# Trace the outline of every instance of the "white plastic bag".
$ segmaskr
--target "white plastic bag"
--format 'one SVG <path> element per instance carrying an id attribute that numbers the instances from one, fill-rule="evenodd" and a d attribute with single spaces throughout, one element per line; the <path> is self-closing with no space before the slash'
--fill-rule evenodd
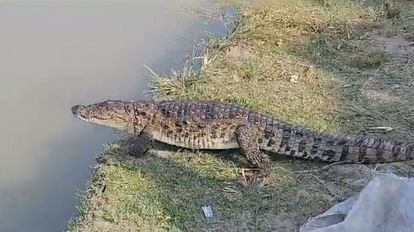
<path id="1" fill-rule="evenodd" d="M 404 178 L 393 175 L 379 175 L 372 180 L 368 184 L 357 197 L 353 197 L 332 207 L 324 213 L 314 218 L 312 218 L 304 225 L 300 228 L 300 232 L 414 232 L 414 178 Z"/>

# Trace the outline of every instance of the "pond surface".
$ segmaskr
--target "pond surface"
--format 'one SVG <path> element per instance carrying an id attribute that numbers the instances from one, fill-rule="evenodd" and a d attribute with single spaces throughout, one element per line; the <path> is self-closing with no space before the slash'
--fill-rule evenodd
<path id="1" fill-rule="evenodd" d="M 0 26 L 1 30 L 0 45 L 0 129 L 0 231 L 62 231 L 66 226 L 68 220 L 77 212 L 75 208 L 79 200 L 77 195 L 85 186 L 90 175 L 90 167 L 93 163 L 95 156 L 103 150 L 105 144 L 114 140 L 119 136 L 109 129 L 97 127 L 77 120 L 71 115 L 70 109 L 71 105 L 91 103 L 108 99 L 135 99 L 142 98 L 150 78 L 144 64 L 159 72 L 165 72 L 182 64 L 182 58 L 191 51 L 195 42 L 199 40 L 206 30 L 224 34 L 226 30 L 217 23 L 208 25 L 200 16 L 193 14 L 194 7 L 204 9 L 213 5 L 206 0 L 143 0 L 134 2 L 100 2 L 96 1 L 48 2 L 0 2 Z"/>

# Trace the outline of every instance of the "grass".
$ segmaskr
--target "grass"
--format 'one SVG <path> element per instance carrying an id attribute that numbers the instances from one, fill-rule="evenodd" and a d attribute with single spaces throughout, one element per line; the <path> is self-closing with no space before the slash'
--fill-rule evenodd
<path id="1" fill-rule="evenodd" d="M 355 55 L 355 56 L 352 60 L 352 64 L 356 67 L 362 69 L 372 69 L 380 67 L 380 66 L 388 61 L 385 51 L 381 49 L 378 49 L 370 51 L 365 51 L 368 53 L 359 54 Z"/>
<path id="2" fill-rule="evenodd" d="M 414 134 L 414 96 L 412 75 L 414 67 L 411 58 L 414 53 L 414 10 L 409 1 L 382 1 L 316 0 L 246 1 L 236 0 L 230 2 L 239 9 L 240 16 L 235 30 L 225 39 L 213 38 L 204 54 L 195 54 L 203 59 L 190 60 L 183 71 L 162 75 L 152 72 L 154 79 L 150 90 L 156 99 L 211 99 L 237 103 L 250 109 L 260 111 L 289 122 L 324 132 L 365 133 L 369 127 L 382 126 L 393 127 L 392 131 L 380 135 L 411 142 Z M 351 165 L 339 165 L 320 171 L 321 164 L 301 160 L 283 159 L 273 163 L 271 175 L 265 185 L 254 184 L 245 187 L 240 175 L 244 161 L 237 151 L 227 151 L 219 153 L 190 152 L 185 150 L 156 152 L 170 156 L 150 155 L 136 159 L 129 158 L 117 153 L 117 148 L 114 144 L 100 157 L 90 186 L 85 194 L 79 217 L 71 224 L 69 231 L 295 231 L 310 217 L 319 214 L 337 202 L 358 192 L 371 178 L 373 166 Z M 375 170 L 390 169 L 404 176 L 410 176 L 413 170 L 412 163 L 376 164 Z M 208 219 L 203 216 L 201 209 L 205 205 L 211 205 L 215 217 Z M 201 63 L 201 69 L 193 68 Z"/>

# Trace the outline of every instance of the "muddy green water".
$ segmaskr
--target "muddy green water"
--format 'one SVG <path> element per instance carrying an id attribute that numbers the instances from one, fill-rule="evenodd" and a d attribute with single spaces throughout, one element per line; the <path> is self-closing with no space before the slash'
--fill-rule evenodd
<path id="1" fill-rule="evenodd" d="M 135 99 L 143 97 L 143 91 L 147 88 L 149 77 L 144 65 L 148 65 L 159 72 L 167 71 L 172 67 L 179 67 L 182 63 L 182 58 L 191 51 L 195 41 L 199 40 L 206 30 L 224 34 L 224 28 L 218 24 L 206 24 L 202 18 L 193 14 L 190 9 L 198 8 L 205 9 L 213 6 L 206 0 L 143 0 L 139 1 L 86 1 L 0 2 L 0 107 L 0 232 L 17 231 L 62 231 L 66 226 L 68 221 L 76 212 L 75 208 L 79 199 L 77 195 L 84 187 L 90 175 L 90 167 L 93 163 L 94 157 L 104 149 L 103 144 L 113 141 L 118 136 L 112 130 L 96 127 L 74 119 L 69 111 L 72 105 L 82 103 L 91 103 L 108 99 Z"/>

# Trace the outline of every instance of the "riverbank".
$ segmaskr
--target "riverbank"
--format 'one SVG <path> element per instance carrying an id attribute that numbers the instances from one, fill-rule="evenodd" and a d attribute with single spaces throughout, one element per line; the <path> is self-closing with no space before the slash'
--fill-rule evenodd
<path id="1" fill-rule="evenodd" d="M 286 121 L 320 131 L 335 133 L 370 133 L 405 141 L 413 141 L 414 123 L 414 80 L 410 77 L 414 71 L 412 57 L 414 53 L 414 12 L 412 2 L 386 3 L 379 1 L 309 1 L 301 0 L 279 1 L 263 1 L 250 5 L 241 1 L 232 1 L 238 8 L 241 16 L 234 31 L 227 39 L 210 41 L 208 52 L 202 55 L 203 64 L 200 73 L 187 66 L 183 73 L 159 77 L 155 73 L 151 90 L 157 99 L 210 99 L 233 102 L 253 110 L 263 112 Z M 99 158 L 91 184 L 87 191 L 78 216 L 69 231 L 294 231 L 310 217 L 319 214 L 337 202 L 357 193 L 371 179 L 373 171 L 392 170 L 406 177 L 414 170 L 412 163 L 402 163 L 371 165 L 339 165 L 321 169 L 324 165 L 308 161 L 285 159 L 273 163 L 271 176 L 264 185 L 245 186 L 241 177 L 241 162 L 237 152 L 205 153 L 201 152 L 193 153 L 184 150 L 162 151 L 137 159 L 127 158 L 116 152 L 119 145 L 113 144 Z M 206 205 L 212 206 L 214 217 L 208 219 L 203 216 L 201 207 Z M 386 132 L 375 127 L 388 127 L 393 129 Z"/>

